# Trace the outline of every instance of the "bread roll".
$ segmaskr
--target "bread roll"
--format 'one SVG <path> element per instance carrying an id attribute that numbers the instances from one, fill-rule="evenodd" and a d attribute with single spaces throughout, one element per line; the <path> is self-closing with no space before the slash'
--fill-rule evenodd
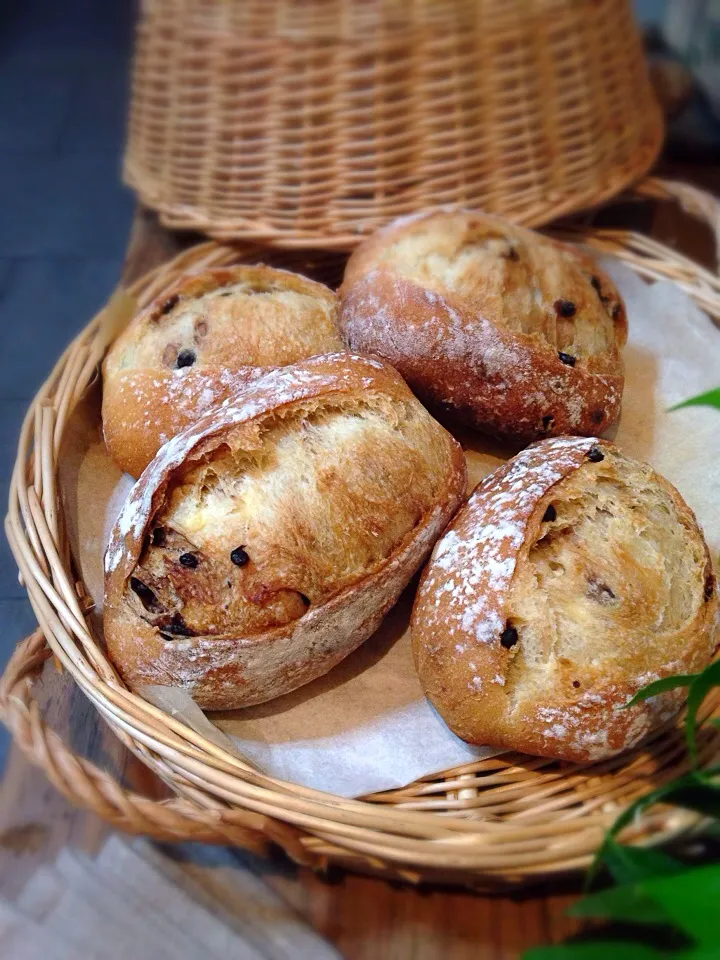
<path id="1" fill-rule="evenodd" d="M 185 277 L 136 317 L 110 348 L 103 366 L 103 428 L 108 451 L 121 468 L 137 478 L 163 443 L 256 377 L 272 369 L 315 355 L 344 349 L 337 327 L 337 298 L 330 289 L 296 274 L 263 266 L 238 266 Z"/>
<path id="2" fill-rule="evenodd" d="M 328 671 L 375 631 L 465 496 L 466 470 L 461 448 L 419 403 L 393 369 L 372 360 L 341 354 L 316 358 L 270 373 L 164 446 L 133 489 L 116 524 L 106 556 L 105 634 L 110 655 L 129 685 L 158 684 L 184 689 L 205 709 L 225 709 L 259 703 L 280 696 Z"/>
<path id="3" fill-rule="evenodd" d="M 556 438 L 532 445 L 482 481 L 436 546 L 421 581 L 412 613 L 412 638 L 415 661 L 425 692 L 452 730 L 466 741 L 572 761 L 597 760 L 631 747 L 676 711 L 684 698 L 682 690 L 666 692 L 628 710 L 622 709 L 638 689 L 659 678 L 698 671 L 708 664 L 717 643 L 718 596 L 708 550 L 694 516 L 675 489 L 647 465 L 630 459 L 611 444 L 594 439 Z"/>
<path id="4" fill-rule="evenodd" d="M 611 426 L 619 418 L 624 379 L 620 350 L 627 337 L 625 305 L 608 277 L 585 253 L 494 217 L 473 212 L 437 210 L 395 222 L 361 244 L 349 259 L 341 289 L 341 324 L 346 340 L 354 350 L 381 356 L 399 370 L 418 397 L 448 420 L 468 424 L 493 435 L 527 442 L 542 437 L 562 434 L 593 435 Z"/>

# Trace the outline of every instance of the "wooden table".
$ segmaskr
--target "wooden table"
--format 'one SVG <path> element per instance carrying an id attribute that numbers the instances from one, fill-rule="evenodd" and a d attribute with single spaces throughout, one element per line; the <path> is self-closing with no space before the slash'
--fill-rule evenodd
<path id="1" fill-rule="evenodd" d="M 345 876 L 330 882 L 279 858 L 266 862 L 248 856 L 242 860 L 287 899 L 316 930 L 330 940 L 348 960 L 433 960 L 440 956 L 449 960 L 494 960 L 518 957 L 525 948 L 566 938 L 578 928 L 563 913 L 580 888 L 580 878 L 517 895 L 483 895 L 431 887 L 419 890 L 365 877 Z M 15 895 L 37 864 L 52 859 L 65 843 L 93 852 L 108 830 L 96 816 L 71 807 L 39 771 L 29 765 L 14 745 L 0 787 L 0 895 Z M 122 747 L 68 677 L 46 671 L 41 690 L 48 720 L 77 750 L 137 789 L 158 797 L 165 795 L 165 787 Z M 164 231 L 150 212 L 139 210 L 133 225 L 123 277 L 129 281 L 172 255 L 189 240 Z M 669 243 L 676 243 L 697 260 L 708 263 L 714 258 L 708 231 L 662 207 L 639 221 L 642 229 Z M 720 178 L 715 170 L 702 179 L 718 188 Z"/>

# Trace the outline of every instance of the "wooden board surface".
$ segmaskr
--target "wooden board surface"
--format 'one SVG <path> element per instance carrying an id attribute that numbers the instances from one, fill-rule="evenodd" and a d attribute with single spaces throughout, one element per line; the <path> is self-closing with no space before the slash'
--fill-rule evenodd
<path id="1" fill-rule="evenodd" d="M 495 960 L 518 957 L 526 947 L 562 940 L 576 930 L 576 924 L 565 916 L 565 909 L 579 890 L 580 879 L 545 886 L 520 896 L 480 895 L 465 891 L 434 888 L 418 890 L 370 878 L 346 875 L 332 880 L 322 879 L 305 870 L 299 870 L 280 857 L 266 862 L 244 856 L 236 862 L 249 865 L 350 960 L 430 960 L 441 956 L 446 960 Z M 13 896 L 38 864 L 52 859 L 66 843 L 93 853 L 107 831 L 96 816 L 72 807 L 50 784 L 43 773 L 30 766 L 14 745 L 0 787 L 0 895 Z M 41 698 L 49 724 L 73 744 L 74 749 L 138 790 L 161 797 L 166 789 L 122 746 L 67 676 L 47 670 L 41 684 Z M 171 256 L 192 239 L 171 234 L 160 227 L 153 215 L 141 209 L 135 218 L 127 254 L 124 277 L 127 282 Z M 696 259 L 707 261 L 713 256 L 708 237 L 690 223 L 662 209 L 644 226 L 666 242 L 688 240 Z"/>

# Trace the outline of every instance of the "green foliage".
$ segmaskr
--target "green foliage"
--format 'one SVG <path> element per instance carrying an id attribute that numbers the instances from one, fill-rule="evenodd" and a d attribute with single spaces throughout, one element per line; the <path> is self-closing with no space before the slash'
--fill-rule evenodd
<path id="1" fill-rule="evenodd" d="M 682 687 L 690 686 L 696 675 L 678 675 L 660 679 L 649 684 L 638 691 L 629 702 L 625 705 L 624 710 L 636 704 L 666 691 Z"/>
<path id="2" fill-rule="evenodd" d="M 710 664 L 702 673 L 691 675 L 679 675 L 662 679 L 652 682 L 636 693 L 626 706 L 626 708 L 666 691 L 680 687 L 688 687 L 687 710 L 685 725 L 685 732 L 688 752 L 694 766 L 697 759 L 696 732 L 698 710 L 708 692 L 714 687 L 720 685 L 720 660 Z"/>
<path id="3" fill-rule="evenodd" d="M 696 742 L 697 712 L 707 693 L 714 687 L 720 685 L 720 659 L 710 664 L 702 673 L 698 674 L 689 686 L 687 704 L 687 711 L 685 725 L 685 730 L 688 749 L 693 765 L 697 763 L 697 753 Z"/>
<path id="4" fill-rule="evenodd" d="M 635 883 L 655 876 L 668 875 L 682 871 L 685 867 L 683 863 L 660 850 L 652 848 L 630 847 L 618 844 L 612 836 L 608 836 L 603 854 L 603 861 L 616 884 Z"/>
<path id="5" fill-rule="evenodd" d="M 581 937 L 565 944 L 531 949 L 523 955 L 523 960 L 658 960 L 663 957 L 684 960 L 718 960 L 720 956 L 720 863 L 692 867 L 660 850 L 625 846 L 615 839 L 642 811 L 660 802 L 695 811 L 712 820 L 706 833 L 720 836 L 720 765 L 699 769 L 697 765 L 697 715 L 704 698 L 712 688 L 720 686 L 720 661 L 715 661 L 699 674 L 668 678 L 649 684 L 630 701 L 629 706 L 671 689 L 686 686 L 688 693 L 685 735 L 693 770 L 641 797 L 624 810 L 607 833 L 588 875 L 588 884 L 604 869 L 615 884 L 589 894 L 575 903 L 568 912 L 575 917 L 603 918 L 615 926 L 608 929 L 596 928 Z M 710 725 L 719 726 L 719 721 L 711 720 Z M 615 932 L 621 924 L 621 935 Z"/>
<path id="6" fill-rule="evenodd" d="M 708 406 L 720 409 L 720 387 L 719 387 L 681 402 L 669 408 L 672 411 L 690 406 Z"/>
<path id="7" fill-rule="evenodd" d="M 694 771 L 669 782 L 642 796 L 627 807 L 609 830 L 603 843 L 599 849 L 588 875 L 588 883 L 595 878 L 601 867 L 607 866 L 607 851 L 618 846 L 614 838 L 620 831 L 631 823 L 644 810 L 660 802 L 672 804 L 720 820 L 720 786 L 714 780 L 720 773 L 720 767 L 715 767 L 702 771 Z"/>

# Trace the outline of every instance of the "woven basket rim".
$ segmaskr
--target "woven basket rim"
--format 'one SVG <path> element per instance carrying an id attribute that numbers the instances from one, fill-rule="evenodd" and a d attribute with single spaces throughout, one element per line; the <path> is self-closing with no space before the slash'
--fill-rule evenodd
<path id="1" fill-rule="evenodd" d="M 572 766 L 513 754 L 468 764 L 370 798 L 348 800 L 267 776 L 127 690 L 88 627 L 86 594 L 72 573 L 54 472 L 66 423 L 95 374 L 107 345 L 102 312 L 72 341 L 31 405 L 23 425 L 11 485 L 6 531 L 42 632 L 20 644 L 0 683 L 0 713 L 22 748 L 45 769 L 63 792 L 126 829 L 174 838 L 212 839 L 260 849 L 269 842 L 280 845 L 295 861 L 319 868 L 333 861 L 350 868 L 414 880 L 430 877 L 475 885 L 499 886 L 586 866 L 604 831 L 620 810 L 658 775 L 666 779 L 684 764 L 682 742 L 669 725 L 655 737 L 650 754 L 644 747 L 600 763 Z M 127 747 L 172 787 L 178 799 L 161 805 L 127 792 L 87 762 L 74 757 L 43 724 L 28 682 L 45 657 L 43 635 L 49 648 Z M 654 240 L 625 230 L 598 230 L 567 223 L 559 231 L 603 253 L 617 256 L 642 277 L 672 279 L 715 319 L 720 318 L 720 281 L 712 272 Z M 239 259 L 238 248 L 208 242 L 189 249 L 133 283 L 130 292 L 146 301 L 156 295 L 181 272 Z M 635 190 L 635 197 L 675 201 L 710 224 L 720 239 L 720 205 L 713 197 L 688 185 L 647 180 Z M 691 812 L 654 808 L 624 832 L 628 842 L 656 843 L 693 828 L 699 822 Z M 720 734 L 701 736 L 700 753 L 706 760 L 720 752 Z M 705 712 L 720 715 L 720 692 L 705 703 Z M 517 808 L 530 784 L 534 791 L 532 808 Z M 260 258 L 264 248 L 244 248 L 242 259 Z M 293 254 L 286 253 L 282 265 L 294 263 Z M 476 810 L 482 819 L 461 815 Z"/>
<path id="2" fill-rule="evenodd" d="M 319 246 L 327 250 L 351 251 L 369 235 L 367 227 L 359 220 L 355 230 L 347 230 L 331 235 L 317 231 L 296 230 L 292 232 L 270 228 L 265 220 L 248 218 L 242 221 L 215 219 L 204 214 L 200 208 L 194 208 L 184 204 L 164 201 L 161 193 L 138 172 L 133 158 L 126 154 L 123 163 L 123 182 L 134 191 L 142 204 L 156 211 L 162 225 L 171 230 L 188 230 L 206 235 L 221 243 L 246 240 L 286 249 L 311 250 Z M 532 211 L 529 215 L 514 217 L 515 222 L 527 227 L 537 229 L 566 216 L 600 207 L 624 191 L 639 183 L 654 167 L 663 145 L 664 131 L 658 108 L 657 120 L 649 124 L 649 134 L 644 149 L 638 152 L 633 168 L 605 180 L 601 188 L 589 188 L 581 192 L 571 193 L 544 210 Z M 385 219 L 377 224 L 377 229 L 382 228 L 403 212 Z"/>

